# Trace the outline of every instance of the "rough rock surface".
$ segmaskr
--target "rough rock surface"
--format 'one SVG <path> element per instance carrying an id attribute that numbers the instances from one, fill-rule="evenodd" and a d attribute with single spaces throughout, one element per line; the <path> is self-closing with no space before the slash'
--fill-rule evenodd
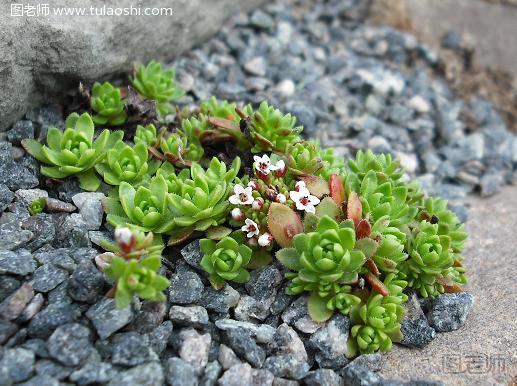
<path id="1" fill-rule="evenodd" d="M 63 97 L 65 91 L 76 86 L 79 81 L 92 81 L 128 70 L 133 61 L 147 61 L 151 57 L 161 60 L 169 59 L 214 33 L 228 16 L 237 11 L 248 10 L 260 4 L 263 0 L 248 0 L 236 2 L 229 0 L 206 1 L 154 0 L 145 2 L 141 7 L 141 13 L 145 12 L 144 8 L 149 8 L 148 12 L 155 12 L 161 8 L 168 8 L 169 15 L 151 16 L 95 16 L 102 12 L 103 4 L 106 9 L 138 7 L 132 0 L 89 1 L 85 0 L 74 2 L 73 6 L 86 12 L 86 16 L 64 16 L 54 13 L 71 6 L 67 0 L 57 0 L 50 3 L 49 16 L 11 16 L 10 2 L 0 3 L 0 50 L 3 54 L 0 75 L 0 86 L 4 91 L 0 97 L 0 131 L 4 130 L 25 112 L 30 107 L 53 98 Z M 89 15 L 91 6 L 95 7 L 93 16 Z M 26 3 L 36 6 L 37 2 L 31 1 Z"/>

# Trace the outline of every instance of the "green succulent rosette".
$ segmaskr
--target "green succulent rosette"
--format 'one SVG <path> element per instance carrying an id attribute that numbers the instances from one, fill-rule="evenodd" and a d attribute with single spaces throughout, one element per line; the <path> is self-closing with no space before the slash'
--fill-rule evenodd
<path id="1" fill-rule="evenodd" d="M 391 180 L 393 182 L 398 182 L 404 174 L 404 170 L 400 166 L 400 161 L 396 160 L 389 154 L 374 154 L 370 149 L 365 152 L 359 150 L 356 154 L 355 159 L 350 159 L 348 163 L 350 171 L 356 174 L 360 180 L 364 178 L 367 173 L 371 171 L 375 172 L 378 178 L 381 183 L 387 180 Z"/>
<path id="2" fill-rule="evenodd" d="M 165 166 L 156 173 L 164 176 L 168 191 L 168 209 L 172 218 L 160 228 L 160 232 L 193 231 L 204 231 L 211 227 L 224 223 L 227 217 L 230 205 L 228 198 L 233 188 L 233 182 L 240 168 L 240 159 L 236 156 L 230 168 L 216 158 L 212 159 L 206 171 L 200 164 L 193 162 L 189 169 L 184 169 L 178 174 L 172 172 L 170 167 Z"/>
<path id="3" fill-rule="evenodd" d="M 122 141 L 118 141 L 114 147 L 107 152 L 107 156 L 105 162 L 95 165 L 95 168 L 99 174 L 103 176 L 105 182 L 110 185 L 117 186 L 124 182 L 135 184 L 141 181 L 148 173 L 153 174 L 160 164 L 156 161 L 148 161 L 148 153 L 147 148 L 144 143 L 140 142 L 132 147 Z"/>
<path id="4" fill-rule="evenodd" d="M 401 267 L 402 272 L 406 274 L 409 286 L 418 290 L 421 296 L 426 297 L 434 297 L 445 291 L 444 286 L 452 286 L 455 284 L 465 284 L 466 280 L 464 276 L 462 267 L 455 267 L 455 262 L 451 246 L 451 240 L 450 236 L 438 234 L 438 224 L 432 224 L 424 220 L 419 223 L 417 227 L 414 228 L 412 237 L 408 238 L 407 247 L 409 254 L 408 260 L 403 263 Z"/>
<path id="5" fill-rule="evenodd" d="M 252 250 L 244 244 L 240 244 L 234 239 L 230 237 L 225 237 L 218 242 L 208 239 L 204 239 L 200 240 L 200 248 L 204 255 L 200 263 L 201 267 L 209 274 L 209 279 L 214 288 L 219 289 L 223 287 L 226 281 L 232 281 L 240 283 L 244 283 L 248 281 L 250 277 L 249 273 L 245 268 L 252 256 Z"/>
<path id="6" fill-rule="evenodd" d="M 152 60 L 145 67 L 142 63 L 134 66 L 133 75 L 130 79 L 131 83 L 138 93 L 147 99 L 156 100 L 158 112 L 162 117 L 173 111 L 172 106 L 170 102 L 181 98 L 184 94 L 183 90 L 176 85 L 175 78 L 175 73 L 174 69 L 169 69 L 163 70 L 161 64 Z"/>
<path id="7" fill-rule="evenodd" d="M 258 110 L 252 114 L 249 126 L 249 136 L 253 145 L 251 149 L 253 153 L 266 152 L 276 152 L 285 153 L 288 145 L 300 140 L 299 134 L 302 132 L 303 128 L 302 126 L 295 127 L 296 122 L 296 118 L 289 114 L 284 114 L 279 110 L 269 105 L 264 100 L 260 105 Z"/>
<path id="8" fill-rule="evenodd" d="M 163 153 L 166 159 L 171 163 L 186 166 L 190 166 L 190 161 L 198 161 L 202 158 L 204 151 L 198 139 L 189 140 L 183 131 L 178 131 L 165 137 L 162 137 L 160 141 L 160 149 Z"/>
<path id="9" fill-rule="evenodd" d="M 334 148 L 327 148 L 323 149 L 319 148 L 319 144 L 315 143 L 319 150 L 318 158 L 324 162 L 324 167 L 319 170 L 316 174 L 321 176 L 328 180 L 329 180 L 331 174 L 335 174 L 341 176 L 346 176 L 346 171 L 345 158 L 334 154 Z"/>
<path id="10" fill-rule="evenodd" d="M 386 352 L 390 350 L 392 346 L 392 342 L 400 340 L 401 336 L 400 329 L 401 328 L 400 321 L 404 314 L 404 308 L 399 304 L 393 302 L 389 299 L 379 294 L 372 294 L 368 299 L 366 303 L 352 311 L 351 316 L 353 325 L 351 331 L 351 339 L 349 341 L 349 345 L 355 346 L 353 350 L 358 349 L 361 354 L 369 354 L 378 351 Z"/>
<path id="11" fill-rule="evenodd" d="M 289 144 L 286 147 L 285 155 L 289 172 L 296 176 L 311 175 L 317 174 L 325 167 L 325 163 L 319 158 L 319 148 L 314 143 L 307 141 L 300 141 L 300 142 Z"/>
<path id="12" fill-rule="evenodd" d="M 134 139 L 135 144 L 142 143 L 147 147 L 156 145 L 158 141 L 157 128 L 152 124 L 145 125 L 147 126 L 138 125 L 135 132 Z"/>
<path id="13" fill-rule="evenodd" d="M 30 215 L 34 215 L 41 214 L 44 210 L 46 206 L 46 197 L 42 197 L 35 200 L 29 205 L 28 210 L 28 211 Z"/>
<path id="14" fill-rule="evenodd" d="M 91 92 L 90 104 L 92 109 L 96 114 L 93 115 L 93 122 L 97 125 L 103 125 L 108 124 L 112 126 L 118 126 L 124 124 L 127 119 L 127 115 L 125 111 L 125 103 L 121 97 L 121 93 L 119 88 L 113 86 L 108 82 L 101 84 L 97 82 L 93 86 Z"/>
<path id="15" fill-rule="evenodd" d="M 237 105 L 234 103 L 223 100 L 220 101 L 213 97 L 209 100 L 201 103 L 200 108 L 200 113 L 206 116 L 221 118 L 230 120 L 236 123 L 240 122 L 240 117 L 236 111 Z M 243 106 L 243 111 L 248 114 L 252 114 L 252 109 L 250 105 Z"/>
<path id="16" fill-rule="evenodd" d="M 151 179 L 148 187 L 141 185 L 136 189 L 130 184 L 124 181 L 120 183 L 119 190 L 118 199 L 109 196 L 106 200 L 106 205 L 107 221 L 114 226 L 120 226 L 135 225 L 138 229 L 146 232 L 151 231 L 158 233 L 164 233 L 160 230 L 170 219 L 170 214 L 167 205 L 168 201 L 167 184 L 163 176 L 157 175 Z"/>
<path id="17" fill-rule="evenodd" d="M 90 115 L 85 113 L 80 116 L 73 112 L 66 120 L 64 132 L 56 128 L 49 128 L 47 135 L 47 145 L 42 145 L 34 139 L 23 139 L 22 144 L 29 154 L 41 162 L 50 166 L 41 166 L 41 173 L 51 178 L 61 179 L 75 174 L 79 179 L 80 185 L 84 190 L 93 191 L 97 190 L 101 182 L 95 173 L 94 166 L 103 160 L 108 150 L 113 147 L 116 142 L 122 139 L 123 135 L 122 131 L 111 132 L 105 128 L 94 141 L 94 124 Z"/>

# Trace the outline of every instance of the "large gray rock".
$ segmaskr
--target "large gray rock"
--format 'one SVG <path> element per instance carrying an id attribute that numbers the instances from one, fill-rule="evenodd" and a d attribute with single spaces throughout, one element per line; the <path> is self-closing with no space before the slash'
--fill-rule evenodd
<path id="1" fill-rule="evenodd" d="M 52 0 L 49 4 L 49 16 L 11 16 L 11 2 L 1 2 L 0 7 L 0 50 L 2 57 L 0 64 L 0 87 L 3 91 L 0 97 L 0 131 L 5 130 L 29 108 L 41 103 L 63 98 L 66 90 L 77 87 L 79 80 L 88 82 L 104 79 L 118 73 L 127 72 L 133 61 L 167 60 L 196 44 L 215 32 L 229 15 L 236 12 L 248 10 L 260 4 L 264 0 L 244 0 L 237 2 L 230 0 L 205 1 L 201 0 L 151 0 L 143 3 L 139 9 L 142 13 L 165 8 L 167 15 L 155 16 L 119 16 L 95 15 L 103 10 L 126 9 L 138 7 L 137 3 L 131 0 L 78 0 L 73 5 L 80 12 L 83 6 L 87 16 L 59 16 L 54 13 L 71 6 L 67 0 Z M 27 0 L 24 5 L 42 5 L 36 0 Z M 94 16 L 89 15 L 92 6 Z"/>

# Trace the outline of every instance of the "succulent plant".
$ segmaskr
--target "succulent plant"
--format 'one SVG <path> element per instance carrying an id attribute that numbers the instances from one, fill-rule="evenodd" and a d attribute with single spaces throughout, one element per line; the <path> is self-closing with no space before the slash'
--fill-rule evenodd
<path id="1" fill-rule="evenodd" d="M 252 250 L 247 246 L 243 244 L 239 244 L 236 240 L 230 237 L 225 237 L 217 242 L 207 239 L 200 240 L 200 247 L 204 255 L 200 263 L 201 267 L 209 274 L 209 279 L 214 288 L 219 289 L 223 286 L 226 281 L 232 281 L 240 283 L 244 283 L 248 281 L 250 277 L 249 273 L 245 268 L 252 256 Z"/>
<path id="2" fill-rule="evenodd" d="M 354 249 L 355 243 L 355 233 L 349 222 L 338 223 L 330 217 L 325 215 L 319 221 L 314 232 L 296 234 L 293 239 L 294 248 L 285 248 L 279 251 L 276 256 L 279 261 L 293 272 L 286 275 L 291 280 L 287 292 L 294 295 L 306 291 L 313 292 L 309 302 L 326 304 L 328 300 L 324 298 L 329 295 L 328 286 L 334 284 L 348 284 L 357 280 L 358 274 L 366 259 L 362 251 Z M 320 315 L 311 312 L 311 306 L 309 303 L 309 311 L 314 319 L 320 320 L 328 317 L 332 314 Z"/>
<path id="3" fill-rule="evenodd" d="M 124 124 L 127 119 L 127 115 L 125 111 L 125 103 L 121 97 L 121 93 L 119 88 L 114 87 L 108 82 L 101 84 L 97 82 L 92 86 L 90 104 L 92 109 L 96 114 L 93 115 L 93 122 L 97 125 L 103 125 L 108 124 L 112 126 L 118 126 Z"/>
<path id="4" fill-rule="evenodd" d="M 147 99 L 155 100 L 157 103 L 157 109 L 160 115 L 164 116 L 173 111 L 170 102 L 178 99 L 182 97 L 184 93 L 177 85 L 175 81 L 175 73 L 174 69 L 162 70 L 161 64 L 152 60 L 145 66 L 142 64 L 136 64 L 133 70 L 133 74 L 130 80 L 133 86 L 141 95 Z"/>
<path id="5" fill-rule="evenodd" d="M 400 321 L 405 311 L 401 305 L 387 301 L 381 294 L 372 294 L 366 303 L 352 313 L 352 319 L 353 325 L 351 331 L 352 343 L 357 346 L 361 354 L 367 354 L 375 352 L 379 350 L 384 352 L 390 350 L 392 345 L 392 341 L 400 339 Z"/>
<path id="6" fill-rule="evenodd" d="M 94 141 L 94 124 L 89 114 L 85 113 L 80 116 L 73 112 L 66 120 L 64 132 L 56 128 L 49 128 L 47 135 L 47 145 L 42 145 L 34 139 L 23 139 L 22 144 L 29 154 L 41 162 L 51 166 L 41 166 L 41 173 L 51 178 L 61 179 L 75 174 L 79 179 L 81 188 L 94 192 L 100 186 L 100 180 L 95 173 L 94 166 L 103 160 L 107 151 L 124 136 L 122 131 L 111 132 L 106 128 Z"/>
<path id="7" fill-rule="evenodd" d="M 324 163 L 324 167 L 319 170 L 317 174 L 322 176 L 328 180 L 332 174 L 343 176 L 345 175 L 345 169 L 346 169 L 344 157 L 340 156 L 334 154 L 334 148 L 327 148 L 325 149 L 320 149 L 318 156 Z M 318 147 L 319 149 L 319 144 L 316 144 Z"/>
<path id="8" fill-rule="evenodd" d="M 127 306 L 135 295 L 142 299 L 154 301 L 164 301 L 166 298 L 162 291 L 168 287 L 170 283 L 168 279 L 162 276 L 157 273 L 161 265 L 161 252 L 164 248 L 160 238 L 154 238 L 152 233 L 146 234 L 137 230 L 131 230 L 127 228 L 117 228 L 115 232 L 115 236 L 118 246 L 109 257 L 104 271 L 108 277 L 116 281 L 115 294 L 116 307 L 123 308 Z M 106 259 L 106 254 L 98 256 L 99 257 Z"/>
<path id="9" fill-rule="evenodd" d="M 36 215 L 41 213 L 44 211 L 46 204 L 46 199 L 44 196 L 33 201 L 32 202 L 28 208 L 28 211 L 30 215 Z"/>
<path id="10" fill-rule="evenodd" d="M 319 149 L 315 144 L 308 141 L 300 141 L 300 142 L 289 144 L 286 147 L 285 155 L 287 160 L 287 165 L 290 172 L 296 176 L 317 174 L 326 165 L 319 157 Z"/>
<path id="11" fill-rule="evenodd" d="M 156 127 L 152 124 L 149 124 L 145 126 L 138 125 L 134 136 L 134 140 L 135 144 L 142 143 L 147 147 L 151 146 L 155 146 L 157 144 L 158 138 Z"/>
<path id="12" fill-rule="evenodd" d="M 273 151 L 285 154 L 288 144 L 296 142 L 300 139 L 299 135 L 303 129 L 302 125 L 295 128 L 296 118 L 289 114 L 284 114 L 279 110 L 269 105 L 264 100 L 260 105 L 258 110 L 251 115 L 248 127 L 249 135 L 253 145 L 251 150 L 255 153 L 262 152 L 269 152 Z"/>
<path id="13" fill-rule="evenodd" d="M 124 181 L 119 184 L 119 199 L 108 197 L 106 200 L 107 221 L 114 226 L 126 226 L 131 223 L 139 228 L 137 229 L 147 232 L 152 231 L 156 233 L 163 233 L 159 230 L 170 219 L 170 215 L 167 205 L 168 201 L 167 184 L 163 176 L 157 175 L 151 179 L 149 186 L 140 186 L 136 189 L 130 184 Z"/>
<path id="14" fill-rule="evenodd" d="M 148 162 L 148 153 L 147 148 L 144 143 L 138 143 L 132 147 L 122 141 L 118 141 L 112 149 L 108 150 L 107 154 L 106 161 L 95 165 L 95 168 L 99 174 L 103 176 L 104 180 L 107 184 L 116 186 L 121 184 L 122 181 L 134 184 L 140 182 L 145 175 L 149 172 L 154 173 L 159 165 L 155 160 Z M 149 164 L 153 165 L 149 171 Z"/>
<path id="15" fill-rule="evenodd" d="M 400 167 L 400 163 L 398 160 L 394 160 L 390 154 L 374 154 L 370 149 L 365 152 L 359 150 L 356 155 L 355 159 L 350 159 L 348 164 L 349 164 L 350 171 L 356 174 L 361 181 L 369 171 L 374 171 L 377 176 L 380 184 L 388 179 L 395 182 L 400 180 L 404 173 L 403 169 Z"/>
<path id="16" fill-rule="evenodd" d="M 206 231 L 209 227 L 218 225 L 226 221 L 229 209 L 228 197 L 233 187 L 232 183 L 240 168 L 240 159 L 236 157 L 230 168 L 216 158 L 212 158 L 209 166 L 206 170 L 198 164 L 194 162 L 190 168 L 182 170 L 179 174 L 165 172 L 169 194 L 168 199 L 168 209 L 173 218 L 160 228 L 161 233 L 180 229 L 196 231 Z"/>
<path id="17" fill-rule="evenodd" d="M 421 296 L 426 297 L 430 296 L 434 297 L 445 291 L 444 286 L 452 286 L 455 284 L 465 284 L 465 279 L 460 270 L 454 269 L 454 260 L 451 250 L 451 240 L 450 236 L 438 234 L 438 224 L 432 224 L 424 220 L 420 222 L 418 226 L 414 228 L 412 237 L 408 238 L 407 247 L 409 254 L 408 260 L 402 265 L 401 269 L 407 276 L 407 280 L 411 288 L 418 289 Z"/>
<path id="18" fill-rule="evenodd" d="M 201 114 L 212 117 L 227 119 L 233 121 L 237 124 L 240 120 L 240 115 L 236 112 L 237 104 L 229 102 L 225 100 L 219 101 L 214 97 L 213 97 L 207 101 L 203 102 L 200 106 L 200 110 Z M 244 107 L 244 111 L 248 113 L 252 112 L 251 106 L 248 105 Z"/>
<path id="19" fill-rule="evenodd" d="M 199 161 L 204 153 L 203 149 L 198 139 L 192 139 L 193 142 L 190 142 L 185 134 L 181 131 L 176 132 L 160 138 L 160 148 L 167 160 L 173 164 L 185 166 L 190 166 L 192 161 Z"/>

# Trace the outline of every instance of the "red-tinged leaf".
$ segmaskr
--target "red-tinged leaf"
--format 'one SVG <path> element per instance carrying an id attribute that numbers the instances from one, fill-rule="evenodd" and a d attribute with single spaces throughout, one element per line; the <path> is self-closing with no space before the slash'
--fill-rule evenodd
<path id="1" fill-rule="evenodd" d="M 321 198 L 330 194 L 329 185 L 324 179 L 318 176 L 310 175 L 306 175 L 299 178 L 305 182 L 307 188 L 311 194 L 321 199 Z"/>
<path id="2" fill-rule="evenodd" d="M 293 237 L 297 234 L 303 232 L 303 225 L 299 216 L 296 212 L 284 204 L 276 203 L 272 203 L 268 211 L 268 216 L 267 220 L 268 228 L 274 238 L 281 247 L 291 247 Z"/>
<path id="3" fill-rule="evenodd" d="M 212 125 L 219 128 L 224 128 L 224 129 L 240 131 L 240 128 L 238 124 L 236 124 L 233 120 L 223 119 L 225 118 L 212 117 L 208 117 L 208 122 Z"/>
<path id="4" fill-rule="evenodd" d="M 116 285 L 115 285 L 106 292 L 105 297 L 110 298 L 114 298 L 116 291 Z"/>
<path id="5" fill-rule="evenodd" d="M 164 160 L 164 157 L 162 153 L 158 151 L 155 147 L 149 146 L 148 149 L 148 151 L 152 156 L 153 157 L 160 160 Z"/>
<path id="6" fill-rule="evenodd" d="M 373 260 L 371 259 L 367 259 L 365 263 L 365 265 L 371 273 L 375 275 L 375 276 L 379 276 L 380 274 L 380 272 L 377 266 Z"/>
<path id="7" fill-rule="evenodd" d="M 360 239 L 362 238 L 369 237 L 371 233 L 371 226 L 368 220 L 364 219 L 361 219 L 357 225 L 356 228 L 356 239 Z"/>
<path id="8" fill-rule="evenodd" d="M 457 259 L 454 262 L 453 266 L 456 267 L 463 267 L 463 265 L 461 261 Z"/>
<path id="9" fill-rule="evenodd" d="M 452 293 L 463 292 L 463 288 L 458 284 L 456 283 L 450 286 L 446 285 L 443 286 L 446 293 Z"/>
<path id="10" fill-rule="evenodd" d="M 342 177 L 336 174 L 331 174 L 329 181 L 329 184 L 330 196 L 335 202 L 338 206 L 342 205 L 345 199 L 345 191 L 344 189 Z"/>
<path id="11" fill-rule="evenodd" d="M 361 219 L 362 215 L 362 205 L 360 200 L 359 197 L 356 192 L 351 192 L 348 198 L 347 207 L 347 219 L 352 219 L 356 227 Z"/>
<path id="12" fill-rule="evenodd" d="M 367 273 L 365 277 L 370 284 L 373 290 L 382 295 L 382 296 L 386 296 L 390 295 L 388 290 L 385 286 L 376 276 L 371 273 Z"/>

